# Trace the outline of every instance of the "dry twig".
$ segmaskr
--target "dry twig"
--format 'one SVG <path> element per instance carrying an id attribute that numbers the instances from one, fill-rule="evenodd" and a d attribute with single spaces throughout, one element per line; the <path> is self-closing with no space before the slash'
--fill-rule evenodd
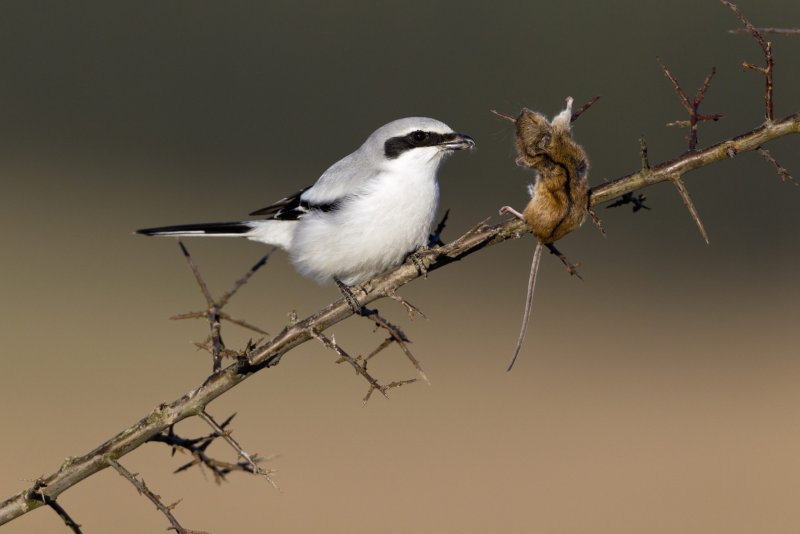
<path id="1" fill-rule="evenodd" d="M 659 63 L 665 75 L 671 82 L 675 91 L 689 115 L 689 121 L 679 121 L 668 124 L 672 125 L 685 126 L 689 128 L 689 151 L 692 152 L 696 150 L 698 143 L 697 127 L 700 122 L 712 120 L 716 121 L 723 117 L 721 114 L 699 114 L 699 107 L 705 97 L 716 70 L 714 66 L 696 93 L 694 99 L 690 101 L 686 93 L 678 81 L 665 65 L 658 59 Z M 683 201 L 706 243 L 709 243 L 708 235 L 697 210 L 679 173 L 670 178 L 681 196 Z M 645 139 L 641 137 L 640 142 L 642 162 L 642 172 L 646 173 L 651 171 Z M 632 200 L 632 195 L 619 202 L 625 203 Z"/>
<path id="2" fill-rule="evenodd" d="M 330 339 L 322 333 L 312 329 L 310 333 L 314 338 L 319 340 L 325 347 L 335 352 L 340 358 L 336 363 L 345 362 L 350 364 L 356 372 L 360 375 L 368 382 L 370 386 L 367 393 L 362 400 L 365 405 L 375 390 L 379 391 L 384 397 L 388 398 L 387 390 L 415 382 L 418 379 L 413 379 L 398 381 L 394 381 L 385 385 L 380 384 L 379 381 L 370 374 L 367 369 L 367 362 L 376 354 L 394 341 L 391 337 L 380 344 L 378 348 L 364 358 L 354 358 L 345 351 L 336 343 L 335 338 Z"/>
<path id="3" fill-rule="evenodd" d="M 678 81 L 663 63 L 658 58 L 658 61 L 666 77 L 671 81 L 676 92 L 683 106 L 688 112 L 690 117 L 688 122 L 684 121 L 678 121 L 670 123 L 667 125 L 686 127 L 690 128 L 689 137 L 689 150 L 692 151 L 696 149 L 698 142 L 697 127 L 699 122 L 710 121 L 717 121 L 724 116 L 720 114 L 700 114 L 698 110 L 700 105 L 704 99 L 716 70 L 714 66 L 702 85 L 691 102 Z M 643 152 L 646 157 L 646 145 Z"/>
<path id="4" fill-rule="evenodd" d="M 247 283 L 252 276 L 266 263 L 274 249 L 272 249 L 255 264 L 240 278 L 234 283 L 233 287 L 216 300 L 212 296 L 198 268 L 185 245 L 179 240 L 180 248 L 208 305 L 207 309 L 200 311 L 181 314 L 170 317 L 171 320 L 177 320 L 195 318 L 205 318 L 209 321 L 210 334 L 206 341 L 194 344 L 206 350 L 212 354 L 212 367 L 214 372 L 221 370 L 221 362 L 223 357 L 239 357 L 241 353 L 226 349 L 221 336 L 221 322 L 224 320 L 266 336 L 268 333 L 263 330 L 240 319 L 236 319 L 221 311 L 238 290 Z"/>
<path id="5" fill-rule="evenodd" d="M 792 183 L 796 186 L 800 185 L 791 175 L 788 170 L 779 163 L 771 154 L 768 150 L 762 147 L 758 147 L 757 151 L 760 155 L 774 166 L 778 175 L 782 182 L 788 182 Z"/>
<path id="6" fill-rule="evenodd" d="M 221 434 L 214 432 L 198 438 L 186 438 L 176 435 L 173 424 L 169 428 L 147 440 L 151 442 L 163 443 L 171 447 L 173 456 L 177 451 L 185 452 L 193 456 L 192 460 L 176 468 L 174 473 L 183 472 L 195 466 L 208 469 L 213 475 L 214 481 L 218 484 L 226 480 L 226 476 L 232 472 L 237 471 L 251 474 L 255 474 L 250 463 L 246 461 L 240 461 L 236 463 L 225 462 L 211 457 L 206 452 L 208 448 Z M 224 430 L 236 415 L 234 414 L 218 425 Z"/>
<path id="7" fill-rule="evenodd" d="M 186 529 L 178 522 L 172 511 L 180 502 L 180 501 L 167 505 L 162 502 L 160 497 L 154 493 L 148 488 L 143 479 L 138 478 L 110 456 L 106 456 L 105 460 L 107 464 L 116 469 L 118 473 L 129 481 L 136 488 L 140 495 L 147 497 L 156 507 L 160 512 L 166 516 L 171 525 L 167 530 L 174 530 L 179 534 L 208 534 L 203 532 Z"/>
<path id="8" fill-rule="evenodd" d="M 401 329 L 380 315 L 378 309 L 369 309 L 364 306 L 363 314 L 375 323 L 376 328 L 381 328 L 387 331 L 389 335 L 387 341 L 391 340 L 397 344 L 423 380 L 430 385 L 430 381 L 420 364 L 408 347 L 409 339 Z M 391 298 L 395 291 L 392 291 L 386 295 Z"/>
<path id="9" fill-rule="evenodd" d="M 594 96 L 581 106 L 574 111 L 573 111 L 570 122 L 573 123 L 586 111 L 597 102 L 600 98 L 600 96 Z M 516 123 L 517 119 L 514 117 L 505 113 L 500 112 L 495 109 L 490 109 L 489 111 L 494 114 L 502 118 L 511 122 Z"/>
<path id="10" fill-rule="evenodd" d="M 574 111 L 573 112 L 571 117 L 570 122 L 573 123 L 587 110 L 599 100 L 601 96 L 594 96 L 581 106 Z"/>
<path id="11" fill-rule="evenodd" d="M 689 211 L 707 245 L 709 241 L 708 235 L 691 198 L 680 175 L 677 175 L 672 178 L 673 183 L 679 192 L 685 205 Z"/>
<path id="12" fill-rule="evenodd" d="M 762 49 L 765 59 L 765 66 L 762 67 L 745 62 L 742 63 L 743 68 L 753 70 L 762 73 L 765 77 L 765 112 L 766 120 L 770 122 L 774 119 L 773 107 L 774 109 L 773 96 L 774 87 L 773 80 L 773 75 L 774 61 L 772 53 L 772 44 L 764 39 L 761 31 L 757 28 L 742 14 L 737 5 L 727 0 L 720 0 L 721 3 L 729 8 L 737 17 L 744 26 L 744 30 L 750 33 L 754 38 Z"/>
<path id="13" fill-rule="evenodd" d="M 785 28 L 763 27 L 758 27 L 760 28 L 755 28 L 759 33 L 764 34 L 787 35 L 800 35 L 800 28 Z M 747 28 L 736 28 L 738 29 L 729 30 L 729 33 L 751 33 Z"/>
<path id="14" fill-rule="evenodd" d="M 67 527 L 72 530 L 73 534 L 82 534 L 81 526 L 75 522 L 62 506 L 57 503 L 55 499 L 48 497 L 45 493 L 41 491 L 45 486 L 44 480 L 40 478 L 35 481 L 33 486 L 28 491 L 30 499 L 39 501 L 45 504 L 53 510 L 62 520 Z"/>
<path id="15" fill-rule="evenodd" d="M 226 430 L 220 425 L 204 410 L 197 415 L 202 419 L 213 429 L 215 433 L 222 437 L 237 453 L 250 467 L 252 473 L 261 476 L 276 489 L 279 489 L 271 476 L 275 472 L 271 470 L 265 470 L 257 464 L 261 461 L 257 454 L 252 455 L 245 451 L 241 445 L 232 437 L 230 430 Z"/>

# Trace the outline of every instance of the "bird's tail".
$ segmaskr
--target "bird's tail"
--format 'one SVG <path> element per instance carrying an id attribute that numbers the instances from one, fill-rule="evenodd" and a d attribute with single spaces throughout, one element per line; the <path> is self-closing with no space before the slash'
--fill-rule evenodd
<path id="1" fill-rule="evenodd" d="M 151 236 L 175 236 L 179 237 L 188 236 L 194 236 L 245 237 L 252 232 L 255 226 L 253 223 L 245 221 L 240 221 L 236 222 L 210 223 L 190 224 L 140 229 L 135 232 L 139 234 Z"/>
<path id="2" fill-rule="evenodd" d="M 228 237 L 240 237 L 280 247 L 289 250 L 297 221 L 263 220 L 241 221 L 217 223 L 209 223 L 191 224 L 140 229 L 135 232 L 143 235 L 154 236 L 194 237 L 199 236 Z"/>

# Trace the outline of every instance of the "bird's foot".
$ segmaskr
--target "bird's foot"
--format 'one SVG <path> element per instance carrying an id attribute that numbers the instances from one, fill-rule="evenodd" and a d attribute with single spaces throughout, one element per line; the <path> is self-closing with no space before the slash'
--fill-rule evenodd
<path id="1" fill-rule="evenodd" d="M 425 245 L 423 245 L 407 256 L 406 261 L 411 261 L 416 268 L 418 275 L 428 278 L 427 277 L 428 268 L 425 262 L 425 258 L 430 255 L 435 254 L 435 250 Z"/>
<path id="2" fill-rule="evenodd" d="M 343 296 L 348 303 L 354 313 L 358 315 L 363 315 L 365 309 L 363 305 L 359 304 L 359 303 L 352 290 L 351 287 L 342 282 L 338 277 L 333 277 L 334 280 Z"/>

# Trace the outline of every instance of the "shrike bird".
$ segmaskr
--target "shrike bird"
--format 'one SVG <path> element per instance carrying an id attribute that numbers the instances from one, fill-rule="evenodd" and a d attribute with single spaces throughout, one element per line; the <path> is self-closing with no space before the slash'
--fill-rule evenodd
<path id="1" fill-rule="evenodd" d="M 302 274 L 324 284 L 334 281 L 342 287 L 359 284 L 401 263 L 409 253 L 426 244 L 438 204 L 439 188 L 436 174 L 441 161 L 454 150 L 471 149 L 476 145 L 470 136 L 455 132 L 444 123 L 431 118 L 413 117 L 392 121 L 373 132 L 359 148 L 327 169 L 315 184 L 262 209 L 252 212 L 251 216 L 267 216 L 266 219 L 218 223 L 194 224 L 143 229 L 136 232 L 145 235 L 242 237 L 280 247 L 287 251 L 294 266 Z"/>

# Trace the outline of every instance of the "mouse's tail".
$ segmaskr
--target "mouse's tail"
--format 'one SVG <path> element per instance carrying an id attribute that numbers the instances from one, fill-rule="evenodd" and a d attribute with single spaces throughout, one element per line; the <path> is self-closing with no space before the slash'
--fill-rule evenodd
<path id="1" fill-rule="evenodd" d="M 544 245 L 541 241 L 538 241 L 533 257 L 527 291 L 526 300 L 521 329 L 517 344 L 507 371 L 512 369 L 523 344 L 526 334 L 531 314 L 533 300 L 537 275 Z"/>

